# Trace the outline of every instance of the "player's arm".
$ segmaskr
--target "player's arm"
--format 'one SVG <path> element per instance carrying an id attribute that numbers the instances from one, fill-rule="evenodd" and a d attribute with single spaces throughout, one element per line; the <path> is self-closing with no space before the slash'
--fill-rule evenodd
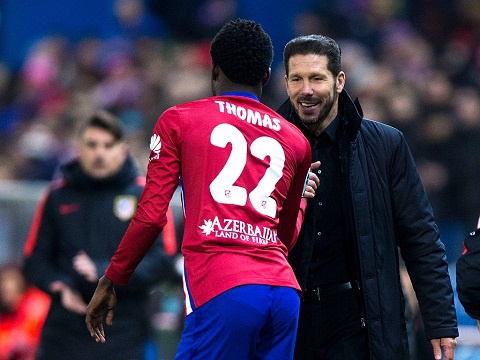
<path id="1" fill-rule="evenodd" d="M 138 208 L 128 227 L 126 232 L 113 256 L 105 274 L 115 284 L 124 285 L 128 283 L 133 272 L 156 240 L 166 224 L 168 207 L 178 184 L 180 173 L 180 151 L 178 145 L 180 141 L 180 120 L 176 111 L 169 109 L 160 117 L 153 131 L 150 145 L 151 151 L 147 170 L 145 187 L 140 198 Z"/>
<path id="2" fill-rule="evenodd" d="M 285 202 L 279 215 L 278 235 L 280 239 L 289 250 L 295 245 L 301 226 L 306 205 L 305 199 L 302 199 L 306 186 L 310 180 L 311 152 L 308 142 L 305 139 L 306 145 L 305 150 L 305 154 L 302 161 L 297 169 L 289 189 Z"/>

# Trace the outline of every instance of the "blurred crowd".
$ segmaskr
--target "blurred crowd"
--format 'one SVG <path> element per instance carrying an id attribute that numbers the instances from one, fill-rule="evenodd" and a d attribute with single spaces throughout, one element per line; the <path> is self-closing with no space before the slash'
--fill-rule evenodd
<path id="1" fill-rule="evenodd" d="M 291 15 L 294 35 L 321 33 L 336 39 L 342 47 L 343 68 L 346 73 L 346 88 L 353 97 L 358 97 L 366 117 L 392 125 L 403 131 L 411 147 L 440 226 L 445 229 L 443 239 L 454 260 L 461 250 L 461 242 L 456 238 L 475 228 L 480 210 L 480 2 L 463 0 L 420 1 L 366 0 L 309 1 L 309 6 Z M 145 7 L 150 3 L 137 0 L 119 0 L 114 10 L 122 29 L 108 39 L 90 36 L 74 42 L 60 35 L 45 37 L 32 44 L 20 67 L 14 71 L 0 61 L 0 180 L 50 180 L 55 174 L 58 165 L 71 157 L 72 133 L 77 122 L 91 114 L 98 107 L 109 109 L 119 115 L 127 130 L 131 149 L 141 169 L 146 170 L 150 132 L 159 115 L 168 107 L 177 103 L 210 95 L 210 75 L 209 36 L 228 19 L 241 15 L 234 0 L 196 1 L 197 17 L 203 18 L 202 28 L 194 29 L 192 20 L 179 15 L 175 23 L 174 2 L 162 2 L 163 6 Z M 262 101 L 276 109 L 285 99 L 284 70 L 278 57 L 272 80 L 268 85 Z M 148 10 L 165 19 L 169 30 L 156 37 L 142 31 L 150 19 Z M 281 21 L 273 19 L 279 26 Z"/>

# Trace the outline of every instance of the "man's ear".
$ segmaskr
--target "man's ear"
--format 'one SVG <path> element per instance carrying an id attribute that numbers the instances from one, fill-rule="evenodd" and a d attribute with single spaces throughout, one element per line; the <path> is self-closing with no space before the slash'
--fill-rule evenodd
<path id="1" fill-rule="evenodd" d="M 271 74 L 271 68 L 269 67 L 267 72 L 265 73 L 263 78 L 262 81 L 262 86 L 265 86 L 268 82 L 270 78 Z"/>
<path id="2" fill-rule="evenodd" d="M 219 66 L 214 64 L 212 70 L 212 80 L 215 81 L 218 79 L 220 73 L 220 69 Z"/>
<path id="3" fill-rule="evenodd" d="M 345 85 L 346 76 L 344 72 L 342 71 L 341 70 L 336 79 L 337 85 L 337 92 L 340 93 L 343 89 Z"/>

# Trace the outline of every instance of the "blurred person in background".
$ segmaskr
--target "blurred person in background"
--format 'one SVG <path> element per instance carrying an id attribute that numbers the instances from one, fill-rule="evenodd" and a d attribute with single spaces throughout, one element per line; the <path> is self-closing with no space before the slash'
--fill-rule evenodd
<path id="1" fill-rule="evenodd" d="M 5 264 L 0 269 L 0 360 L 34 360 L 40 337 L 41 329 L 45 320 L 50 304 L 50 299 L 48 295 L 28 283 L 22 273 L 21 266 L 14 264 Z"/>
<path id="2" fill-rule="evenodd" d="M 479 182 L 480 176 L 480 91 L 478 86 L 464 86 L 462 87 L 457 87 L 452 98 L 453 106 L 453 112 L 452 117 L 456 123 L 456 130 L 453 141 L 454 145 L 449 149 L 453 154 L 453 158 L 449 165 L 453 180 L 454 195 L 456 201 L 453 203 L 455 218 L 461 221 L 464 229 L 461 240 L 463 240 L 467 232 L 475 228 L 477 221 L 477 214 L 480 208 L 480 186 Z"/>
<path id="3" fill-rule="evenodd" d="M 277 112 L 297 126 L 310 141 L 313 161 L 322 162 L 318 172 L 321 184 L 307 210 L 298 242 L 289 254 L 289 259 L 304 294 L 300 309 L 300 315 L 295 354 L 297 360 L 324 359 L 409 359 L 408 341 L 405 316 L 405 301 L 400 280 L 399 249 L 418 299 L 426 336 L 431 342 L 436 359 L 453 359 L 458 333 L 454 297 L 449 275 L 445 252 L 431 208 L 408 146 L 401 132 L 390 126 L 364 118 L 359 102 L 352 100 L 345 89 L 346 75 L 341 69 L 341 50 L 333 39 L 319 34 L 294 38 L 284 48 L 285 83 L 289 97 Z"/>
<path id="4" fill-rule="evenodd" d="M 112 334 L 112 340 L 105 346 L 93 343 L 85 330 L 84 319 L 88 300 L 92 295 L 100 275 L 104 272 L 134 213 L 145 182 L 144 177 L 139 176 L 137 168 L 129 153 L 119 119 L 109 112 L 98 110 L 80 126 L 78 141 L 78 157 L 62 166 L 62 177 L 53 181 L 39 202 L 24 249 L 24 272 L 28 280 L 50 295 L 52 300 L 51 307 L 43 328 L 37 359 L 144 359 L 144 350 L 150 336 L 150 322 L 145 311 L 150 289 L 163 280 L 168 280 L 173 272 L 171 258 L 162 247 L 162 241 L 158 241 L 147 254 L 134 273 L 130 285 L 117 289 L 121 298 L 118 304 L 120 310 Z M 163 242 L 175 242 L 174 231 L 166 231 Z M 112 348 L 119 352 L 114 358 L 111 354 Z M 169 226 L 173 226 L 173 219 L 169 219 Z"/>
<path id="5" fill-rule="evenodd" d="M 480 219 L 479 217 L 476 231 L 471 232 L 464 240 L 464 251 L 457 261 L 456 266 L 456 288 L 460 302 L 469 316 L 477 321 L 478 330 L 480 331 Z"/>

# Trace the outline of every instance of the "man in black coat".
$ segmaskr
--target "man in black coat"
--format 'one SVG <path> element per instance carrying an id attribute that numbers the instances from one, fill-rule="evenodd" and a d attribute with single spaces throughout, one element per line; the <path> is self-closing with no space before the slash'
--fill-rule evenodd
<path id="1" fill-rule="evenodd" d="M 472 318 L 476 320 L 479 331 L 480 331 L 480 218 L 479 220 L 479 228 L 475 231 L 469 234 L 464 241 L 464 251 L 457 261 L 456 266 L 456 287 L 459 299 L 467 314 Z"/>
<path id="2" fill-rule="evenodd" d="M 312 150 L 312 160 L 322 162 L 318 172 L 320 183 L 314 198 L 309 201 L 298 242 L 288 256 L 303 291 L 295 354 L 297 360 L 329 359 L 409 359 L 409 355 L 405 315 L 405 302 L 400 281 L 399 256 L 400 251 L 417 296 L 427 339 L 431 342 L 436 359 L 453 360 L 458 333 L 454 298 L 448 270 L 445 252 L 431 208 L 409 149 L 401 132 L 389 126 L 364 118 L 358 101 L 353 101 L 344 89 L 346 76 L 341 69 L 340 49 L 334 40 L 319 34 L 295 38 L 287 44 L 284 51 L 285 79 L 289 98 L 277 112 L 297 126 L 309 140 Z"/>
<path id="3" fill-rule="evenodd" d="M 88 301 L 92 297 L 99 277 L 105 270 L 137 207 L 138 200 L 143 190 L 145 179 L 141 176 L 128 152 L 119 120 L 111 114 L 104 111 L 98 111 L 82 125 L 79 135 L 78 157 L 62 167 L 63 177 L 53 181 L 38 205 L 24 251 L 25 255 L 24 272 L 30 282 L 51 295 L 51 307 L 43 327 L 40 345 L 37 354 L 36 360 L 67 359 L 71 360 L 100 359 L 109 359 L 113 348 L 117 354 L 116 359 L 144 359 L 144 347 L 149 335 L 150 323 L 146 311 L 149 292 L 153 286 L 173 274 L 171 257 L 164 252 L 162 242 L 158 240 L 136 270 L 129 285 L 116 289 L 120 293 L 115 327 L 109 329 L 111 337 L 106 346 L 92 342 L 84 321 Z M 162 241 L 176 241 L 165 237 Z"/>

